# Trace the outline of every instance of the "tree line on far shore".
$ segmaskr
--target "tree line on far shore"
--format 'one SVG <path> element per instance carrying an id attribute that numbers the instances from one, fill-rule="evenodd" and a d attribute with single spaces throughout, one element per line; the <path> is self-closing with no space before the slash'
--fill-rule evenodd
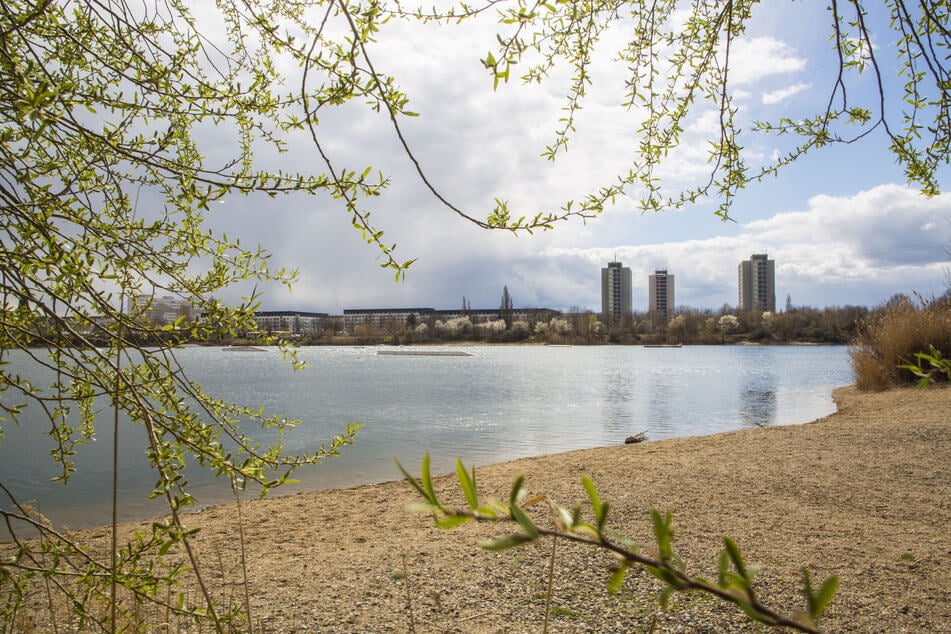
<path id="1" fill-rule="evenodd" d="M 680 307 L 671 319 L 656 314 L 636 313 L 618 323 L 605 322 L 598 313 L 574 308 L 544 321 L 512 321 L 508 327 L 503 319 L 479 323 L 465 316 L 447 320 L 390 320 L 379 325 L 361 324 L 346 334 L 330 326 L 323 332 L 300 336 L 297 341 L 302 345 L 343 344 L 373 345 L 378 344 L 403 345 L 460 342 L 485 343 L 522 343 L 584 345 L 618 344 L 639 345 L 714 345 L 744 343 L 775 344 L 801 343 L 824 344 L 846 344 L 854 340 L 863 324 L 896 305 L 914 302 L 907 295 L 899 294 L 874 308 L 850 305 L 820 308 L 787 306 L 778 312 L 735 311 L 729 305 L 716 310 Z M 936 304 L 948 298 L 930 300 Z"/>
<path id="2" fill-rule="evenodd" d="M 451 319 L 425 318 L 414 314 L 405 319 L 390 319 L 379 324 L 361 323 L 346 331 L 341 318 L 330 318 L 319 331 L 308 333 L 254 332 L 251 313 L 247 314 L 246 328 L 236 330 L 219 330 L 206 323 L 151 324 L 143 322 L 128 328 L 127 336 L 144 344 L 167 344 L 244 345 L 282 342 L 293 345 L 410 345 L 452 343 L 506 343 L 576 345 L 633 345 L 814 344 L 844 345 L 854 342 L 865 326 L 875 322 L 894 307 L 912 305 L 925 308 L 951 304 L 950 290 L 942 296 L 928 300 L 897 294 L 874 308 L 855 305 L 834 306 L 822 308 L 791 306 L 789 301 L 782 312 L 737 311 L 727 304 L 716 310 L 681 306 L 669 320 L 655 313 L 637 312 L 616 323 L 605 321 L 598 313 L 574 307 L 563 313 L 540 311 L 532 320 L 503 319 L 501 309 L 499 319 L 481 321 L 465 314 Z M 45 340 L 42 324 L 34 321 L 33 328 L 38 343 Z"/>

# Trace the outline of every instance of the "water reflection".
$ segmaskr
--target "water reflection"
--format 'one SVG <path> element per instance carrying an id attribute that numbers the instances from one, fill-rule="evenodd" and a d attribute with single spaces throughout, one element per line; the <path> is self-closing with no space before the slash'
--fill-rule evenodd
<path id="1" fill-rule="evenodd" d="M 635 373 L 622 365 L 616 366 L 606 366 L 601 389 L 601 399 L 604 405 L 600 416 L 603 429 L 608 437 L 623 440 L 626 436 L 636 432 L 630 430 L 638 425 L 634 419 L 634 412 L 635 394 L 638 386 Z"/>
<path id="2" fill-rule="evenodd" d="M 648 439 L 655 439 L 669 435 L 673 413 L 675 394 L 677 390 L 677 381 L 670 370 L 655 369 L 651 372 L 646 396 L 647 410 L 647 419 L 641 428 L 633 433 L 648 431 Z"/>
<path id="3" fill-rule="evenodd" d="M 766 427 L 774 424 L 777 416 L 777 393 L 778 379 L 775 373 L 767 369 L 759 372 L 748 374 L 740 392 L 740 401 L 739 414 L 741 424 L 745 427 Z"/>

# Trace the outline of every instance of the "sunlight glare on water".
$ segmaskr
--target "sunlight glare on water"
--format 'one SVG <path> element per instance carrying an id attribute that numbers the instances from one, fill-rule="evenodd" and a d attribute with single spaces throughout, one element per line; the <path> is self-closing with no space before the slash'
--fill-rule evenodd
<path id="1" fill-rule="evenodd" d="M 400 478 L 393 457 L 415 470 L 424 452 L 432 454 L 434 472 L 449 471 L 458 457 L 473 466 L 576 449 L 619 444 L 628 436 L 645 431 L 650 441 L 764 426 L 804 423 L 834 412 L 831 390 L 853 382 L 845 346 L 704 346 L 654 349 L 631 346 L 556 347 L 534 346 L 474 346 L 453 348 L 470 356 L 377 355 L 378 348 L 318 347 L 300 349 L 300 358 L 311 364 L 308 370 L 294 372 L 276 349 L 236 353 L 210 347 L 188 347 L 177 353 L 183 365 L 208 393 L 302 422 L 282 439 L 288 452 L 313 452 L 352 422 L 363 423 L 355 445 L 333 460 L 297 473 L 301 483 L 281 491 L 350 486 Z M 79 448 L 78 470 L 67 488 L 48 481 L 56 473 L 49 455 L 51 444 L 40 417 L 28 411 L 19 427 L 3 426 L 7 437 L 0 441 L 0 480 L 24 500 L 31 500 L 54 521 L 76 528 L 107 523 L 112 442 L 110 425 L 101 425 L 95 442 Z M 144 438 L 140 428 L 128 425 L 120 433 L 122 518 L 142 518 L 162 510 L 145 499 L 156 479 L 144 465 Z M 228 487 L 201 473 L 189 474 L 200 505 L 227 500 Z M 273 436 L 257 431 L 254 436 L 264 442 Z"/>

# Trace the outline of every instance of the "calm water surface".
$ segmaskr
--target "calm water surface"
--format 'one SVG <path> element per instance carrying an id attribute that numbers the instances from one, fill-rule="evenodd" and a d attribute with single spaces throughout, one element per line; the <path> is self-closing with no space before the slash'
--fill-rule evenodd
<path id="1" fill-rule="evenodd" d="M 313 452 L 353 421 L 363 423 L 355 445 L 344 450 L 343 456 L 297 474 L 302 483 L 281 491 L 349 486 L 400 478 L 392 458 L 415 470 L 424 451 L 431 454 L 435 471 L 450 471 L 457 456 L 475 466 L 522 457 L 622 443 L 627 436 L 644 431 L 651 440 L 709 434 L 750 427 L 804 423 L 834 412 L 831 390 L 853 382 L 845 346 L 700 346 L 675 349 L 622 346 L 579 347 L 477 346 L 451 349 L 468 352 L 471 356 L 378 356 L 378 348 L 320 347 L 301 349 L 300 358 L 311 363 L 309 370 L 293 372 L 278 351 L 226 352 L 218 348 L 188 347 L 178 354 L 184 366 L 211 394 L 303 422 L 283 439 L 288 452 Z M 39 417 L 24 415 L 18 428 L 3 422 L 6 437 L 0 440 L 0 481 L 23 500 L 30 500 L 55 523 L 77 528 L 109 523 L 112 430 L 105 413 L 96 441 L 78 449 L 78 471 L 67 486 L 48 481 L 56 472 L 49 455 L 52 444 Z M 156 477 L 143 468 L 144 436 L 139 427 L 128 425 L 120 431 L 122 519 L 138 519 L 163 511 L 146 499 Z M 227 488 L 199 472 L 189 475 L 200 505 L 227 500 Z M 16 369 L 29 372 L 22 357 L 7 356 Z"/>

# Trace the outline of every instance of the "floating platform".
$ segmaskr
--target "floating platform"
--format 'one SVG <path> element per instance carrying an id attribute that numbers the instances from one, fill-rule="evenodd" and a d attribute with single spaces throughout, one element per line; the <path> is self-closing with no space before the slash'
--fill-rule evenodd
<path id="1" fill-rule="evenodd" d="M 397 356 L 475 356 L 471 353 L 460 350 L 378 350 L 376 355 Z"/>

